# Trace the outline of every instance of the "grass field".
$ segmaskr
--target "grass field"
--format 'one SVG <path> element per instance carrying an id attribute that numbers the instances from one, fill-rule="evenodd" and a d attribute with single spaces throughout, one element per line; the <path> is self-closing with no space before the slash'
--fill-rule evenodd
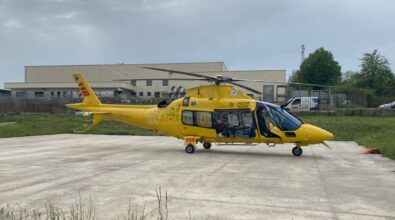
<path id="1" fill-rule="evenodd" d="M 354 141 L 363 146 L 379 148 L 382 154 L 395 160 L 395 137 L 395 116 L 388 117 L 356 116 L 329 116 L 311 115 L 309 116 L 300 116 L 307 123 L 317 125 L 333 133 L 335 137 L 335 140 L 344 141 Z"/>
<path id="2" fill-rule="evenodd" d="M 71 133 L 75 130 L 79 131 L 84 129 L 84 124 L 90 124 L 90 121 L 85 121 L 83 117 L 80 116 L 68 115 L 36 114 L 38 115 L 18 115 L 0 116 L 0 134 L 0 138 L 11 137 L 28 136 L 37 135 L 54 134 Z M 90 134 L 98 134 L 121 135 L 159 135 L 151 131 L 127 125 L 112 121 L 105 121 L 85 133 Z M 6 122 L 17 122 L 13 124 L 2 126 L 1 123 Z"/>
<path id="3" fill-rule="evenodd" d="M 300 116 L 305 122 L 320 126 L 327 130 L 332 132 L 335 136 L 335 140 L 350 141 L 354 141 L 365 147 L 374 147 L 379 148 L 383 155 L 395 159 L 395 127 L 395 117 L 345 116 L 308 115 L 310 116 Z M 53 115 L 41 114 L 39 115 L 20 115 L 0 116 L 0 138 L 50 134 L 73 133 L 73 130 L 83 130 L 83 123 L 88 123 L 82 117 L 70 115 Z M 117 122 L 106 121 L 101 124 L 88 131 L 89 134 L 131 135 L 158 135 L 151 131 L 121 124 Z M 5 123 L 5 122 L 17 122 L 13 124 Z"/>

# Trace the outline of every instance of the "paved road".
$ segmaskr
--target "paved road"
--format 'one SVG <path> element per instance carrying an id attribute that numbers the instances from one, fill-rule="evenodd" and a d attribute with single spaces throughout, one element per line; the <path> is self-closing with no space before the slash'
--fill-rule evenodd
<path id="1" fill-rule="evenodd" d="M 190 155 L 185 153 L 181 141 L 168 137 L 114 136 L 98 135 L 78 135 L 66 134 L 60 135 L 0 139 L 0 205 L 18 203 L 25 207 L 42 207 L 43 201 L 50 200 L 60 206 L 67 207 L 78 198 L 78 192 L 86 200 L 91 196 L 102 220 L 125 213 L 129 199 L 136 205 L 145 203 L 146 212 L 155 212 L 156 202 L 155 191 L 159 186 L 169 194 L 169 219 L 187 219 L 190 213 L 193 219 L 388 219 L 395 218 L 395 162 L 381 156 L 362 154 L 362 148 L 352 142 L 331 142 L 333 151 L 319 145 L 306 149 L 302 157 L 294 157 L 291 153 L 292 145 L 279 145 L 274 148 L 269 148 L 264 145 L 215 146 L 209 151 L 199 148 L 195 154 Z"/>

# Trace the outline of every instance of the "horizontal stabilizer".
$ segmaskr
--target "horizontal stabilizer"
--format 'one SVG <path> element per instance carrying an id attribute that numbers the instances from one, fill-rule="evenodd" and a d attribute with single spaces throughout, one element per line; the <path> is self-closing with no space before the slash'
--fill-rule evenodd
<path id="1" fill-rule="evenodd" d="M 93 121 L 91 125 L 86 128 L 82 130 L 74 130 L 75 133 L 83 133 L 89 130 L 101 122 L 105 119 L 106 115 L 108 115 L 111 113 L 101 112 L 84 112 L 83 115 L 85 116 L 89 116 L 93 114 Z"/>

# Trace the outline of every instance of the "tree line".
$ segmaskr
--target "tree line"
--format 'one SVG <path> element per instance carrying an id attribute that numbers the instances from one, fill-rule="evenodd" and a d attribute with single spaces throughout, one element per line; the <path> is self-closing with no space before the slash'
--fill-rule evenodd
<path id="1" fill-rule="evenodd" d="M 310 89 L 328 89 L 347 94 L 366 94 L 369 107 L 375 107 L 386 102 L 395 101 L 395 76 L 391 69 L 387 58 L 383 56 L 376 50 L 370 53 L 364 53 L 361 59 L 360 70 L 358 71 L 347 71 L 342 74 L 340 64 L 335 60 L 333 55 L 330 51 L 326 50 L 321 46 L 308 56 L 301 64 L 299 69 L 293 72 L 288 81 L 292 83 L 298 83 L 319 84 L 323 86 L 314 86 Z"/>

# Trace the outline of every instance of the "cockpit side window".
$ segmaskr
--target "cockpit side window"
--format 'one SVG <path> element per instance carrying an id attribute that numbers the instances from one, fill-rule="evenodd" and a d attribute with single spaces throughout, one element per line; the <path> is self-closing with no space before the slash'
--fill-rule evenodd
<path id="1" fill-rule="evenodd" d="M 270 120 L 275 126 L 284 131 L 290 131 L 298 129 L 303 123 L 303 121 L 294 116 L 288 112 L 284 109 L 276 105 L 268 103 L 260 102 L 257 101 L 257 114 L 259 122 L 259 126 L 265 126 L 261 128 L 261 134 L 262 132 L 264 136 L 265 135 L 262 131 L 266 126 L 267 130 L 269 130 L 269 126 L 265 123 L 263 122 L 263 118 L 269 118 Z M 268 116 L 265 117 L 263 114 L 267 111 L 268 115 Z"/>
<path id="2" fill-rule="evenodd" d="M 262 135 L 266 137 L 279 137 L 270 131 L 270 122 L 269 115 L 265 107 L 262 106 L 262 107 L 257 108 L 256 113 L 257 113 L 258 123 L 259 128 Z"/>
<path id="3" fill-rule="evenodd" d="M 290 131 L 295 130 L 299 128 L 303 122 L 297 118 L 286 111 L 286 110 L 279 107 L 278 106 L 266 105 L 269 113 L 270 119 L 277 127 L 284 131 Z"/>

